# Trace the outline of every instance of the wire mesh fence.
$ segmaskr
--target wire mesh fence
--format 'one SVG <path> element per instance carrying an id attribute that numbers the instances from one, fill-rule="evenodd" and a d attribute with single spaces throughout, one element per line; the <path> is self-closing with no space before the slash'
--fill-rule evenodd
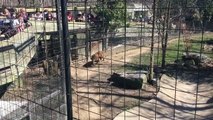
<path id="1" fill-rule="evenodd" d="M 30 1 L 24 0 L 1 0 L 0 19 L 0 120 L 61 120 L 66 119 L 93 120 L 112 119 L 117 120 L 128 119 L 188 119 L 209 120 L 213 118 L 212 98 L 213 92 L 212 88 L 213 44 L 213 25 L 212 8 L 213 2 L 209 0 L 129 0 L 34 0 Z"/>

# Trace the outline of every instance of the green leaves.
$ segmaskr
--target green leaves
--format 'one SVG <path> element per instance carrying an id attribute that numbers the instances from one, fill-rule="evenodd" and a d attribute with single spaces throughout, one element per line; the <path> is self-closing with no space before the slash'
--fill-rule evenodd
<path id="1" fill-rule="evenodd" d="M 105 26 L 108 30 L 113 31 L 117 28 L 121 26 L 125 25 L 127 17 L 126 12 L 126 8 L 123 0 L 118 0 L 114 1 L 108 0 L 103 0 L 101 3 L 99 0 L 99 5 L 98 3 L 94 9 L 94 12 L 98 15 L 100 15 L 102 19 L 104 19 L 105 24 L 104 28 Z"/>
<path id="2" fill-rule="evenodd" d="M 171 18 L 185 18 L 185 22 L 189 23 L 188 24 L 188 25 L 193 26 L 192 23 L 193 22 L 195 26 L 196 27 L 202 26 L 206 26 L 207 23 L 212 19 L 213 13 L 213 0 L 162 0 L 158 0 L 157 7 L 158 9 L 157 14 L 157 18 L 159 18 L 163 15 L 165 15 L 167 10 L 167 6 L 166 6 L 168 2 L 169 1 L 171 2 L 171 8 L 178 8 L 176 9 L 171 9 Z"/>

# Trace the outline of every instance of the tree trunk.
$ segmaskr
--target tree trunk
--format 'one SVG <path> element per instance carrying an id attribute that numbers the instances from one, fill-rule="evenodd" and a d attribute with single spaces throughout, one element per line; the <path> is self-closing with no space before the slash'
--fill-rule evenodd
<path id="1" fill-rule="evenodd" d="M 149 78 L 147 82 L 149 83 L 151 83 L 149 82 L 153 80 L 154 72 L 153 73 L 154 67 L 154 36 L 155 28 L 155 24 L 156 20 L 155 22 L 156 17 L 155 12 L 156 14 L 156 9 L 155 11 L 156 5 L 156 0 L 154 0 L 153 3 L 153 16 L 152 31 L 152 35 L 151 44 L 150 59 L 150 65 Z"/>
<path id="2" fill-rule="evenodd" d="M 170 20 L 169 22 L 170 18 L 170 0 L 168 3 L 168 9 L 166 17 L 166 23 L 165 21 L 166 24 L 164 24 L 164 28 L 165 26 L 166 25 L 166 33 L 164 34 L 163 32 L 163 37 L 164 35 L 166 36 L 162 38 L 166 39 L 164 41 L 164 43 L 162 43 L 162 63 L 161 67 L 164 68 L 165 68 L 165 63 L 166 65 L 165 61 L 166 62 L 165 60 L 166 56 L 166 52 L 168 40 L 168 32 L 169 26 Z"/>
<path id="3" fill-rule="evenodd" d="M 165 27 L 166 23 L 165 17 L 163 22 L 163 26 L 162 30 L 163 28 L 162 33 L 161 41 L 162 53 L 162 58 L 161 67 L 164 68 L 165 66 L 165 55 L 166 57 L 165 50 L 166 52 L 165 46 L 166 42 L 165 44 L 165 30 L 166 28 L 165 29 L 166 25 Z"/>
<path id="4" fill-rule="evenodd" d="M 102 51 L 106 51 L 108 48 L 109 38 L 107 37 L 109 37 L 108 33 L 109 35 L 109 30 L 105 30 L 105 32 L 102 43 Z"/>
<path id="5" fill-rule="evenodd" d="M 163 48 L 162 49 L 162 64 L 161 66 L 164 70 L 166 63 L 165 59 L 166 57 L 166 51 L 167 47 L 168 35 L 167 31 L 166 30 L 165 40 L 165 44 Z"/>

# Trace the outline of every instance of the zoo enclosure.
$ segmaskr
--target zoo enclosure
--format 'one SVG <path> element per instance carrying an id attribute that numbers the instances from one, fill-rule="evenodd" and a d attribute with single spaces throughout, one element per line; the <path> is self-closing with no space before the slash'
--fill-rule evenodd
<path id="1" fill-rule="evenodd" d="M 151 16 L 140 17 L 132 19 L 127 19 L 127 11 L 128 1 L 120 1 L 123 5 L 123 7 L 118 6 L 110 8 L 110 5 L 106 7 L 104 1 L 99 2 L 87 0 L 88 1 L 79 1 L 69 0 L 67 5 L 65 0 L 53 8 L 55 1 L 47 1 L 47 3 L 41 2 L 44 10 L 45 4 L 50 4 L 51 8 L 58 10 L 58 20 L 48 23 L 48 21 L 33 21 L 35 28 L 40 22 L 42 25 L 42 40 L 37 39 L 38 43 L 37 48 L 41 44 L 43 50 L 36 53 L 33 59 L 27 67 L 20 65 L 16 65 L 23 68 L 24 72 L 17 75 L 13 81 L 16 87 L 11 87 L 2 98 L 0 105 L 8 104 L 8 107 L 3 108 L 6 115 L 1 119 L 11 119 L 15 118 L 20 119 L 24 118 L 29 119 L 69 119 L 73 118 L 80 119 L 113 119 L 119 113 L 134 106 L 139 106 L 141 102 L 147 102 L 151 98 L 157 97 L 153 96 L 144 100 L 142 93 L 147 90 L 145 88 L 134 91 L 134 95 L 130 95 L 129 90 L 125 88 L 128 82 L 120 83 L 122 87 L 108 85 L 107 79 L 114 73 L 124 74 L 124 78 L 127 77 L 127 73 L 134 72 L 138 72 L 141 74 L 137 78 L 141 77 L 143 72 L 150 74 L 153 70 L 155 73 L 153 77 L 158 81 L 161 73 L 158 71 L 165 67 L 165 70 L 171 70 L 166 67 L 177 59 L 177 63 L 181 58 L 183 52 L 196 53 L 200 57 L 204 54 L 211 57 L 212 51 L 204 50 L 204 37 L 205 31 L 212 31 L 210 26 L 212 22 L 212 18 L 208 21 L 204 21 L 201 25 L 199 20 L 192 22 L 184 12 L 196 10 L 200 8 L 205 8 L 205 6 L 187 6 L 187 0 L 176 3 L 182 8 L 176 10 L 175 5 L 169 2 L 165 4 L 166 0 L 162 2 L 155 0 L 149 2 L 143 1 L 139 4 L 145 11 L 149 11 Z M 83 7 L 84 14 L 89 14 L 88 10 L 86 6 L 92 4 L 101 6 L 104 12 L 110 9 L 121 10 L 120 12 L 124 12 L 124 16 L 116 16 L 124 18 L 121 25 L 117 26 L 117 29 L 113 31 L 106 31 L 107 24 L 105 18 L 101 18 L 94 24 L 90 23 L 87 17 L 84 22 L 67 22 L 65 17 L 67 7 L 74 9 L 75 6 Z M 102 49 L 106 51 L 106 65 L 99 64 L 94 67 L 82 67 L 85 63 L 90 61 L 90 56 L 97 51 L 101 51 Z M 139 49 L 139 57 L 136 62 L 127 60 L 130 56 L 127 52 L 135 49 Z M 166 48 L 166 42 L 173 38 L 177 38 L 178 44 L 174 49 Z M 178 72 L 186 67 L 181 66 L 170 71 L 177 82 Z M 165 50 L 175 52 L 175 55 L 166 54 L 165 59 L 161 59 L 161 54 Z M 198 43 L 191 43 L 190 40 L 196 32 L 199 38 Z M 151 47 L 153 51 L 149 54 L 142 53 Z M 195 83 L 199 86 L 200 75 L 195 78 Z M 193 118 L 197 118 L 196 107 L 194 107 L 194 113 L 192 113 Z M 50 25 L 55 26 L 52 33 L 48 31 Z M 7 77 L 6 71 L 3 68 L 1 75 Z M 192 50 L 190 44 L 201 47 Z M 5 5 L 14 7 L 11 2 L 6 2 Z M 121 59 L 116 58 L 115 54 L 122 54 Z M 15 81 L 23 81 L 22 85 L 17 85 Z M 192 62 L 194 58 L 191 58 L 192 66 L 198 64 Z M 141 116 L 139 109 L 135 114 Z M 50 38 L 50 47 L 48 47 L 48 38 Z M 51 71 L 46 73 L 43 67 Z M 202 73 L 199 67 L 196 73 Z M 36 30 L 34 35 L 41 35 Z M 8 52 L 10 56 L 17 53 Z M 46 67 L 42 62 L 47 61 Z M 105 13 L 103 12 L 100 16 L 104 17 Z M 172 118 L 176 118 L 175 111 Z M 25 2 L 21 1 L 20 7 Z M 72 37 L 77 35 L 77 40 Z M 185 38 L 185 43 L 180 42 Z M 75 28 L 78 24 L 81 28 Z M 9 61 L 3 60 L 3 64 Z M 143 84 L 147 84 L 144 78 Z M 31 31 L 27 30 L 28 36 Z M 113 7 L 114 2 L 110 2 Z M 205 22 L 207 27 L 203 27 Z M 71 45 L 71 50 L 67 45 Z M 78 60 L 73 60 L 74 56 Z M 175 87 L 175 92 L 179 89 Z M 154 93 L 159 91 L 154 89 Z M 128 117 L 124 115 L 124 118 L 128 119 Z M 178 108 L 173 107 L 174 111 Z M 180 64 L 189 64 L 184 62 Z M 198 96 L 198 90 L 195 95 Z M 29 6 L 35 8 L 37 6 Z M 71 40 L 68 38 L 70 34 Z M 81 74 L 85 74 L 82 78 Z M 194 101 L 196 105 L 198 101 Z M 155 102 L 155 106 L 159 105 Z M 163 60 L 166 63 L 163 65 Z M 10 107 L 13 107 L 12 112 Z M 87 115 L 83 116 L 84 112 Z M 26 54 L 30 58 L 32 57 Z"/>

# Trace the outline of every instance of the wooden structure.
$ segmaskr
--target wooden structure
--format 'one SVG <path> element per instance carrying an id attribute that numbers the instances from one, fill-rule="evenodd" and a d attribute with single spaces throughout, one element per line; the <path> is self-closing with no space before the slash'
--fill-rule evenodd
<path id="1" fill-rule="evenodd" d="M 19 77 L 27 66 L 30 60 L 32 59 L 36 52 L 37 46 L 39 41 L 44 39 L 43 36 L 45 33 L 45 38 L 47 41 L 50 40 L 51 34 L 48 33 L 52 33 L 55 34 L 57 30 L 57 26 L 56 21 L 49 22 L 37 21 L 31 21 L 32 25 L 32 26 L 17 34 L 8 39 L 5 39 L 4 36 L 1 36 L 0 47 L 0 84 L 4 84 L 8 82 L 14 81 L 18 79 L 19 81 Z M 76 29 L 85 28 L 85 26 L 83 23 L 79 24 L 74 23 L 70 23 L 68 28 Z"/>
<path id="2" fill-rule="evenodd" d="M 89 29 L 75 29 L 77 30 L 70 31 L 71 43 L 71 54 L 74 59 L 76 56 L 76 54 L 79 60 L 84 59 L 90 60 L 91 55 L 97 52 L 98 51 L 102 51 L 103 49 L 102 50 L 103 39 L 101 38 L 93 38 L 91 37 L 95 35 L 91 35 L 94 33 L 93 30 Z"/>
<path id="3" fill-rule="evenodd" d="M 45 44 L 49 43 L 49 48 L 57 44 L 57 46 L 54 46 L 53 53 L 57 53 L 58 49 L 60 52 L 60 44 L 57 35 L 57 26 L 56 21 L 49 22 L 37 21 L 31 21 L 32 26 L 17 34 L 8 39 L 3 36 L 0 42 L 0 84 L 4 84 L 12 81 L 14 82 L 19 81 L 17 82 L 20 86 L 22 81 L 20 77 L 19 77 L 22 73 L 28 66 L 29 63 L 34 56 L 37 51 L 39 43 Z M 64 100 L 58 100 L 58 95 L 63 93 L 59 90 L 50 94 L 39 99 L 34 102 L 30 101 L 1 101 L 0 99 L 0 104 L 6 105 L 7 111 L 4 111 L 4 106 L 0 106 L 0 111 L 3 111 L 2 113 L 0 112 L 0 119 L 24 119 L 29 118 L 32 120 L 38 119 L 38 114 L 43 114 L 47 115 L 52 109 L 61 110 L 65 109 L 66 105 L 62 102 L 60 102 Z M 73 33 L 77 34 L 78 39 L 74 40 L 70 40 L 75 42 L 70 44 L 74 45 L 71 50 L 76 50 L 81 47 L 85 48 L 86 34 L 79 32 L 85 29 L 85 24 L 81 23 L 77 24 L 78 23 L 69 23 L 70 37 L 73 38 L 74 34 Z M 44 113 L 39 110 L 44 108 L 38 104 L 44 104 L 48 105 L 49 101 L 50 101 L 58 106 L 51 107 L 53 106 L 45 106 L 51 108 L 50 110 L 46 110 Z M 56 112 L 52 112 L 52 115 L 56 116 L 58 120 L 59 119 L 65 119 L 66 115 Z M 79 49 L 80 52 L 85 53 L 85 49 Z M 43 45 L 44 48 L 47 45 Z"/>
<path id="4" fill-rule="evenodd" d="M 8 82 L 13 81 L 19 77 L 19 76 L 26 67 L 28 63 L 34 55 L 36 50 L 36 42 L 35 42 L 39 37 L 39 35 L 35 35 L 34 32 L 34 28 L 33 26 L 26 29 L 24 31 L 17 34 L 8 39 L 2 39 L 0 42 L 0 77 L 1 79 L 0 84 L 3 84 Z"/>
<path id="5" fill-rule="evenodd" d="M 42 114 L 45 114 L 47 117 L 51 110 L 47 109 L 45 111 L 41 110 L 42 108 L 43 107 L 39 105 L 42 104 L 42 103 L 46 105 L 45 107 L 49 107 L 56 110 L 61 110 L 61 113 L 65 108 L 65 103 L 61 102 L 63 100 L 58 101 L 58 95 L 63 93 L 59 90 L 58 90 L 54 92 L 35 101 L 36 102 L 28 101 L 1 101 L 0 99 L 0 119 L 2 120 L 7 119 L 14 120 L 12 119 L 19 120 L 23 120 L 28 119 L 32 120 L 43 119 L 37 116 L 42 116 Z M 58 113 L 59 112 L 52 112 L 53 115 L 57 117 L 54 119 L 61 120 L 66 118 L 66 115 Z M 49 103 L 50 98 L 52 101 L 50 102 L 55 103 L 55 106 L 51 106 Z M 51 119 L 51 117 L 48 117 L 48 119 Z"/>
<path id="6" fill-rule="evenodd" d="M 83 29 L 79 27 L 80 28 L 72 29 L 74 30 L 69 30 L 69 35 L 71 56 L 72 60 L 84 60 L 85 58 L 89 60 L 91 55 L 98 51 L 102 51 L 102 44 L 103 39 L 101 38 L 91 38 L 92 30 L 83 28 Z M 47 34 L 48 38 L 48 39 L 46 42 L 48 51 L 48 55 L 53 56 L 59 54 L 60 54 L 60 41 L 56 38 L 58 38 L 58 36 L 57 32 L 49 32 L 49 34 Z M 39 47 L 40 51 L 45 51 L 45 45 L 44 47 L 45 41 L 39 41 Z M 41 56 L 43 59 L 45 56 L 44 52 L 39 52 L 42 53 Z"/>

